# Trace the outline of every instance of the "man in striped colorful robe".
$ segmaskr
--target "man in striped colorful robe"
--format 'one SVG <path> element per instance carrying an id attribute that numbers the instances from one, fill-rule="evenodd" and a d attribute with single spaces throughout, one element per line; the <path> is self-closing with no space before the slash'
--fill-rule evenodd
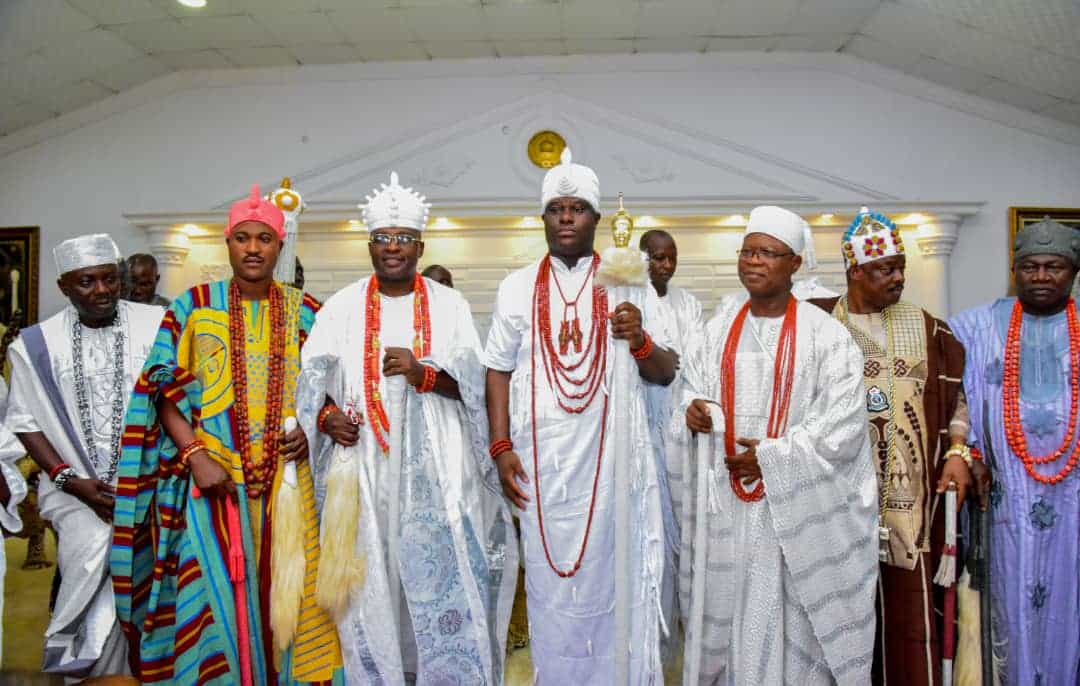
<path id="1" fill-rule="evenodd" d="M 318 558 L 318 529 L 305 435 L 299 429 L 283 434 L 282 419 L 292 416 L 301 349 L 319 306 L 308 295 L 273 280 L 272 272 L 281 244 L 283 215 L 253 190 L 252 197 L 233 205 L 226 234 L 234 275 L 232 280 L 199 285 L 172 301 L 128 408 L 116 498 L 112 569 L 118 616 L 129 642 L 132 670 L 143 683 L 238 684 L 250 673 L 251 683 L 343 683 L 340 650 L 334 625 L 313 600 Z M 273 554 L 280 532 L 300 526 L 305 552 L 291 561 L 302 565 L 302 594 L 284 636 L 276 615 L 271 620 L 284 562 Z M 303 499 L 295 521 L 274 520 L 288 460 L 296 463 L 296 484 Z M 242 575 L 228 564 L 229 553 L 243 551 Z M 239 504 L 239 533 L 229 520 L 230 500 Z"/>

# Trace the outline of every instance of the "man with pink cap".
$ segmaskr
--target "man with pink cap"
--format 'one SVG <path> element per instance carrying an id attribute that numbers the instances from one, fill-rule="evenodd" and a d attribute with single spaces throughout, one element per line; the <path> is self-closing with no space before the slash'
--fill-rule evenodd
<path id="1" fill-rule="evenodd" d="M 334 625 L 313 600 L 319 545 L 307 441 L 302 429 L 282 430 L 293 414 L 300 353 L 319 307 L 311 297 L 273 279 L 273 270 L 283 244 L 285 217 L 280 209 L 260 196 L 256 186 L 249 197 L 232 205 L 225 234 L 233 275 L 230 280 L 198 285 L 175 299 L 163 319 L 154 346 L 137 383 L 128 411 L 116 498 L 112 570 L 118 614 L 130 644 L 132 669 L 142 681 L 213 684 L 330 682 L 341 677 L 341 657 Z M 282 488 L 298 488 L 303 500 L 298 520 L 284 523 L 272 517 Z M 276 554 L 280 534 L 298 530 L 304 554 L 290 557 Z M 294 597 L 282 597 L 277 586 L 292 577 L 298 590 Z"/>

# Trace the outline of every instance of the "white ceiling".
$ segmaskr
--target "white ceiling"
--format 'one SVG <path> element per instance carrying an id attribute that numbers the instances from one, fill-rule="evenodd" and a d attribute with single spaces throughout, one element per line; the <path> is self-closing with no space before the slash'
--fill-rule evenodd
<path id="1" fill-rule="evenodd" d="M 606 53 L 758 51 L 843 52 L 956 89 L 1006 103 L 1080 126 L 1080 0 L 208 0 L 205 9 L 189 9 L 172 0 L 0 0 L 0 136 L 38 123 L 176 70 L 379 61 Z"/>

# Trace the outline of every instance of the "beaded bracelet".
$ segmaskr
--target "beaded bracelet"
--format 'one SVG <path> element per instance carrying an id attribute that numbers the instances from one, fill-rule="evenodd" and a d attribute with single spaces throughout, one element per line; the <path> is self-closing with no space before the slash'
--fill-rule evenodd
<path id="1" fill-rule="evenodd" d="M 192 455 L 200 450 L 206 450 L 206 445 L 200 439 L 196 439 L 179 451 L 178 460 L 183 465 L 187 466 Z"/>
<path id="2" fill-rule="evenodd" d="M 424 376 L 422 382 L 415 386 L 417 393 L 426 393 L 434 390 L 437 376 L 437 371 L 434 367 L 427 365 L 423 365 L 424 371 Z"/>
<path id="3" fill-rule="evenodd" d="M 653 342 L 648 333 L 644 333 L 644 341 L 641 347 L 630 350 L 631 354 L 635 360 L 643 360 L 649 357 L 653 349 Z"/>
<path id="4" fill-rule="evenodd" d="M 66 469 L 69 469 L 71 466 L 66 463 L 62 462 L 52 468 L 49 472 L 49 480 L 55 481 L 58 474 Z"/>
<path id="5" fill-rule="evenodd" d="M 513 443 L 508 439 L 501 439 L 492 443 L 489 449 L 490 458 L 495 459 L 503 453 L 513 449 Z"/>
<path id="6" fill-rule="evenodd" d="M 326 422 L 333 412 L 338 409 L 336 405 L 332 403 L 327 403 L 319 413 L 317 420 L 317 429 L 322 433 L 326 433 Z"/>

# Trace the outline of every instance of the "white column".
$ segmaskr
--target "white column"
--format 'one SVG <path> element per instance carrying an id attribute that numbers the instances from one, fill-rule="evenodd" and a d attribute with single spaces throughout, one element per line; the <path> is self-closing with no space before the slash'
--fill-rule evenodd
<path id="1" fill-rule="evenodd" d="M 173 225 L 155 225 L 147 229 L 150 251 L 157 260 L 160 278 L 158 292 L 165 297 L 172 299 L 194 284 L 189 283 L 190 279 L 186 279 L 184 267 L 190 248 L 190 242 L 187 234 L 181 227 Z"/>
<path id="2" fill-rule="evenodd" d="M 950 256 L 958 239 L 958 232 L 962 217 L 954 214 L 941 214 L 931 223 L 919 225 L 915 239 L 923 259 L 923 273 L 925 280 L 923 291 L 923 307 L 934 316 L 945 318 L 951 314 L 950 305 L 950 286 L 948 270 Z"/>

